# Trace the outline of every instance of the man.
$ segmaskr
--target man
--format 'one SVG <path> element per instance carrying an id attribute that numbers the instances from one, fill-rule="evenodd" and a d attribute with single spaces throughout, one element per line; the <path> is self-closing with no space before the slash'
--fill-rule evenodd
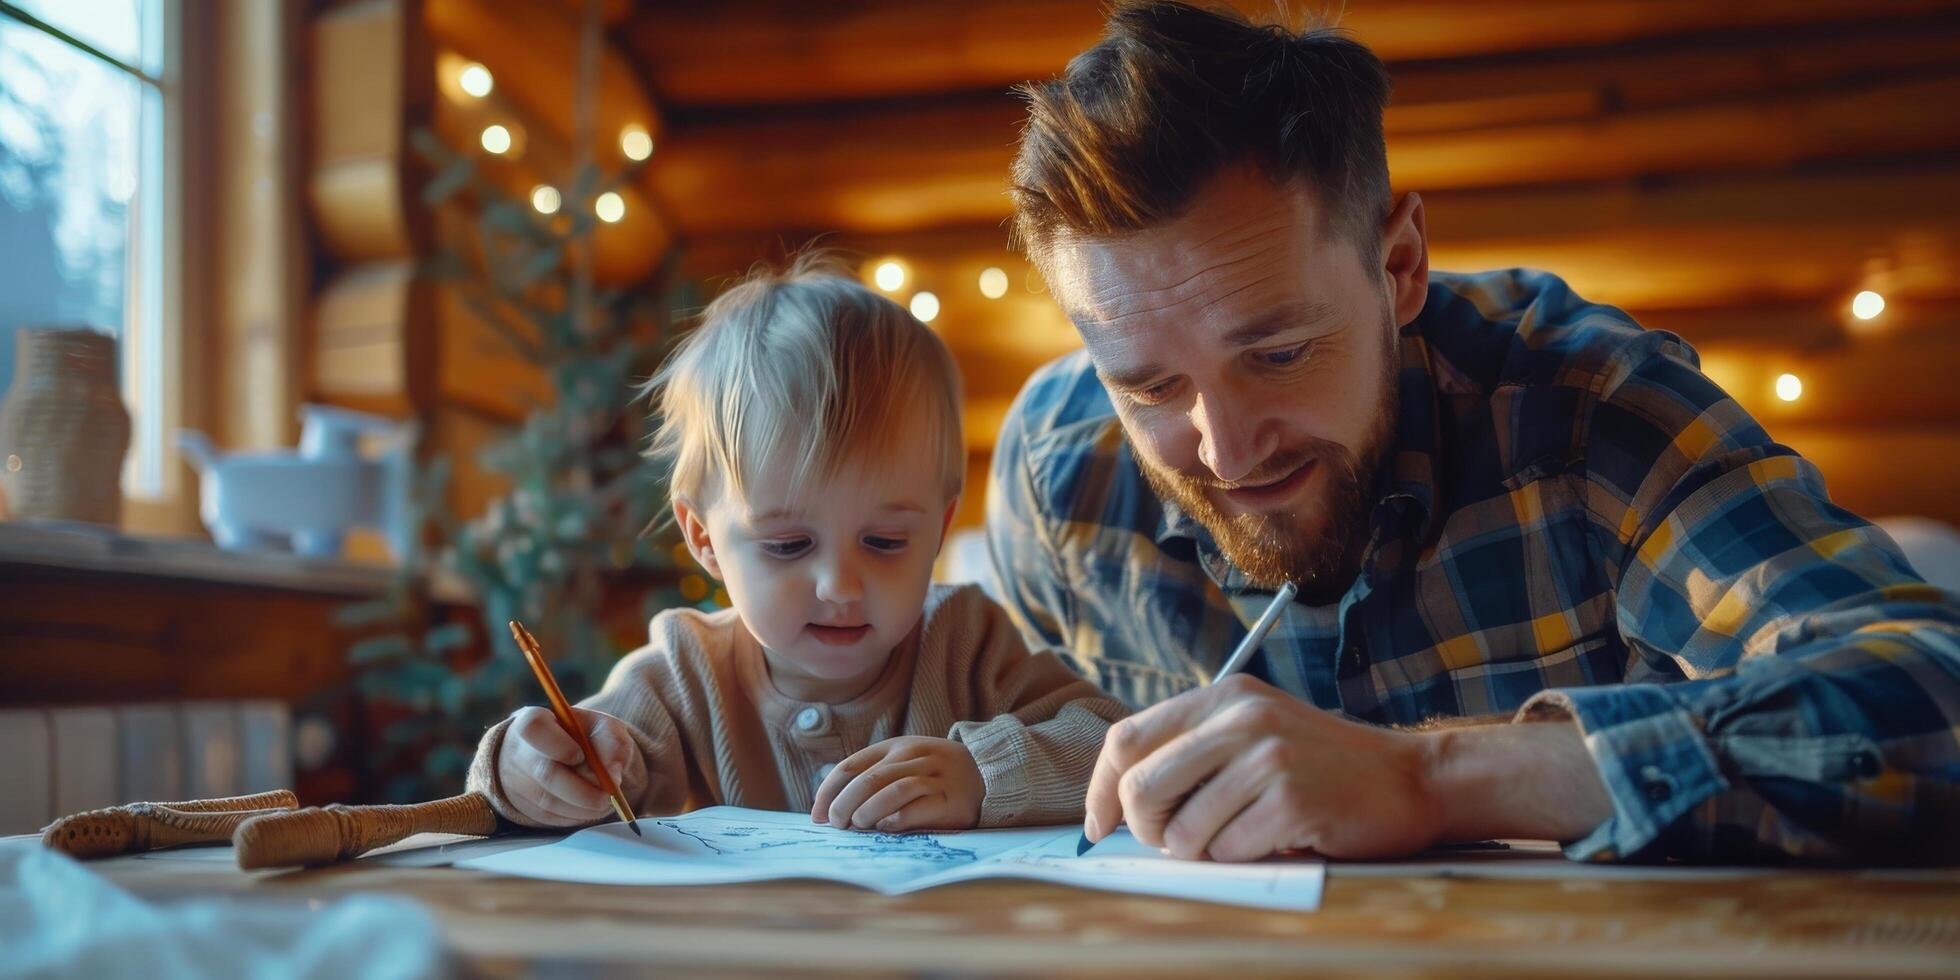
<path id="1" fill-rule="evenodd" d="M 1124 820 L 1140 840 L 1181 856 L 1247 860 L 1288 848 L 1354 858 L 1407 854 L 1444 841 L 1510 836 L 1560 839 L 1574 859 L 1952 861 L 1960 852 L 1960 606 L 1917 578 L 1884 534 L 1830 502 L 1816 468 L 1779 444 L 1702 373 L 1685 343 L 1578 297 L 1547 273 L 1431 274 L 1419 196 L 1390 197 L 1380 121 L 1389 81 L 1367 48 L 1330 31 L 1296 34 L 1177 3 L 1122 6 L 1104 37 L 1054 82 L 1025 89 L 1031 111 L 1013 174 L 1017 235 L 1086 346 L 1028 382 L 1003 427 L 990 487 L 987 526 L 1001 591 L 1022 630 L 1143 711 L 1111 731 L 1089 792 L 1086 831 L 1098 839 Z M 1247 675 L 1196 690 L 1286 580 L 1301 589 Z"/>

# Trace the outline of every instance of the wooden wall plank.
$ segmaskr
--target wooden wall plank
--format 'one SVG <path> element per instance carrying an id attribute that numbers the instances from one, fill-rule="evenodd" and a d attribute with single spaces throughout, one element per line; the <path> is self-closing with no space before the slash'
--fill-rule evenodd
<path id="1" fill-rule="evenodd" d="M 1848 86 L 1946 72 L 1960 52 L 1960 17 L 1902 20 L 1878 17 L 1793 34 L 1758 32 L 1712 38 L 1670 40 L 1632 48 L 1575 50 L 1527 57 L 1492 55 L 1438 62 L 1390 65 L 1394 86 L 1386 124 L 1391 132 L 1412 128 L 1410 115 L 1426 119 L 1459 104 L 1586 93 L 1595 99 L 1589 114 L 1662 108 Z M 1548 122 L 1573 117 L 1547 102 L 1521 106 L 1532 111 L 1492 122 Z"/>
<path id="2" fill-rule="evenodd" d="M 993 98 L 955 104 L 694 126 L 678 132 L 653 167 L 652 182 L 687 234 L 792 229 L 885 232 L 938 225 L 1004 220 L 1010 212 L 1006 177 L 1025 110 L 1008 98 Z M 1612 183 L 1638 179 L 1949 153 L 1960 148 L 1960 114 L 1944 111 L 1960 99 L 1960 73 L 1848 88 L 1615 114 L 1574 121 L 1402 134 L 1389 140 L 1390 170 L 1398 187 L 1427 191 L 1539 186 L 1550 183 Z"/>
<path id="3" fill-rule="evenodd" d="M 537 366 L 523 359 L 481 315 L 464 301 L 459 287 L 445 285 L 436 289 L 436 322 L 440 324 L 440 362 L 437 381 L 438 397 L 444 402 L 505 421 L 521 419 L 532 407 L 549 403 L 553 394 L 548 380 Z M 528 339 L 535 339 L 535 330 L 521 318 L 507 317 L 503 321 Z"/>
<path id="4" fill-rule="evenodd" d="M 1867 519 L 1905 515 L 1928 516 L 1960 528 L 1960 451 L 1960 426 L 1947 425 L 1813 426 L 1769 425 L 1770 435 L 1815 463 L 1824 475 L 1831 499 Z"/>
<path id="5" fill-rule="evenodd" d="M 357 409 L 402 417 L 412 416 L 427 395 L 436 355 L 430 331 L 431 285 L 417 277 L 414 260 L 405 258 L 354 265 L 330 278 L 317 295 L 313 355 L 313 395 L 320 400 Z"/>
<path id="6" fill-rule="evenodd" d="M 654 159 L 652 181 L 684 232 L 790 229 L 889 231 L 951 223 L 997 220 L 1008 214 L 1006 177 L 1015 137 L 1026 110 L 1002 95 L 966 104 L 862 113 L 825 113 L 796 118 L 695 127 L 678 132 Z"/>
<path id="7" fill-rule="evenodd" d="M 316 166 L 307 179 L 307 199 L 324 245 L 331 254 L 354 261 L 399 257 L 410 253 L 407 211 L 403 202 L 402 169 L 399 160 L 386 157 L 370 156 L 338 160 Z"/>
<path id="8" fill-rule="evenodd" d="M 1101 5 L 1069 0 L 979 0 L 952 6 L 889 0 L 836 5 L 749 1 L 705 9 L 692 5 L 641 4 L 625 29 L 628 42 L 666 98 L 679 106 L 794 104 L 1005 88 L 1023 80 L 1050 77 L 1099 36 L 1104 18 Z M 1691 0 L 1519 0 L 1469 4 L 1444 0 L 1373 0 L 1331 7 L 1343 15 L 1341 23 L 1391 62 L 1464 58 L 1645 42 L 1682 35 L 1746 35 L 1751 32 L 1934 14 L 1951 9 L 1937 0 L 1878 0 L 1853 7 L 1826 0 L 1749 0 L 1715 3 Z M 1274 11 L 1272 0 L 1237 0 L 1231 5 L 1260 18 Z M 1303 14 L 1321 6 L 1293 4 Z"/>
<path id="9" fill-rule="evenodd" d="M 1873 428 L 1960 425 L 1960 398 L 1954 394 L 1960 383 L 1960 331 L 1949 329 L 1936 335 L 1902 342 L 1883 339 L 1852 341 L 1805 353 L 1757 345 L 1710 343 L 1696 346 L 1705 372 L 1775 433 L 1783 427 L 1868 426 Z M 1776 380 L 1787 372 L 1802 380 L 1802 396 L 1786 402 L 1775 395 Z M 1960 442 L 1952 450 L 1960 456 Z M 1949 318 L 1948 327 L 1960 326 Z"/>
<path id="10" fill-rule="evenodd" d="M 333 8 L 314 17 L 308 27 L 311 118 L 307 191 L 314 228 L 328 255 L 353 262 L 409 255 L 426 226 L 411 203 L 423 171 L 405 151 L 405 132 L 425 113 L 432 85 L 417 27 L 409 22 L 417 7 L 406 0 L 376 0 Z"/>
<path id="11" fill-rule="evenodd" d="M 1614 114 L 1588 121 L 1534 124 L 1438 134 L 1411 134 L 1389 141 L 1391 176 L 1401 187 L 1454 188 L 1518 186 L 1549 182 L 1613 180 L 1651 175 L 1794 166 L 1822 161 L 1905 155 L 1960 146 L 1960 114 L 1947 111 L 1960 97 L 1960 74 L 1817 93 L 1777 95 L 1742 101 Z"/>

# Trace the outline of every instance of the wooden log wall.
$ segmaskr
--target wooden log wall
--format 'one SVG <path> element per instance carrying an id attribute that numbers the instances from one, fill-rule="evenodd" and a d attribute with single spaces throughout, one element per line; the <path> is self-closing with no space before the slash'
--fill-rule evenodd
<path id="1" fill-rule="evenodd" d="M 1648 325 L 1680 332 L 1703 351 L 1709 370 L 1782 439 L 1817 458 L 1842 502 L 1867 514 L 1921 513 L 1960 523 L 1960 317 L 1960 113 L 1960 9 L 1936 0 L 1705 2 L 1698 0 L 1358 0 L 1341 23 L 1388 60 L 1397 88 L 1386 122 L 1395 186 L 1425 197 L 1435 267 L 1469 270 L 1526 264 L 1561 273 L 1586 297 L 1623 306 Z M 1008 86 L 1055 73 L 1100 31 L 1100 5 L 1079 0 L 979 0 L 955 6 L 883 0 L 828 4 L 757 0 L 686 6 L 608 0 L 595 154 L 619 166 L 619 130 L 642 126 L 656 143 L 654 159 L 621 190 L 628 217 L 601 230 L 599 278 L 640 283 L 673 241 L 685 248 L 683 274 L 708 286 L 818 236 L 867 260 L 901 259 L 911 272 L 898 298 L 929 289 L 941 299 L 940 329 L 967 372 L 973 481 L 960 521 L 978 521 L 981 482 L 998 418 L 1030 369 L 1078 344 L 1030 268 L 1005 247 L 1005 174 L 1023 113 Z M 514 152 L 485 160 L 485 174 L 512 193 L 559 180 L 573 156 L 571 100 L 580 0 L 351 0 L 316 9 L 307 29 L 311 118 L 305 179 L 316 247 L 306 396 L 420 418 L 466 471 L 453 504 L 465 515 L 500 488 L 467 468 L 475 444 L 546 391 L 536 372 L 503 351 L 465 306 L 414 273 L 444 232 L 415 202 L 426 173 L 405 150 L 405 134 L 424 124 L 462 148 L 493 122 L 513 129 Z M 497 85 L 481 99 L 456 88 L 460 65 L 484 63 Z M 1883 294 L 1887 309 L 1871 322 L 1850 315 L 1851 297 L 1866 288 Z M 988 300 L 976 285 L 982 269 L 1005 270 L 1009 293 Z M 1773 393 L 1782 373 L 1803 378 L 1804 395 L 1789 403 Z"/>
<path id="2" fill-rule="evenodd" d="M 1960 8 L 1939 1 L 1678 3 L 1673 0 L 1504 0 L 1475 4 L 1412 0 L 1349 2 L 1343 24 L 1388 60 L 1397 88 L 1386 122 L 1395 188 L 1424 195 L 1435 267 L 1464 270 L 1530 265 L 1561 273 L 1583 296 L 1624 307 L 1649 326 L 1677 331 L 1703 351 L 1709 372 L 1783 440 L 1819 462 L 1840 502 L 1870 516 L 1915 513 L 1960 523 L 1960 246 Z M 925 289 L 941 298 L 940 329 L 967 373 L 975 491 L 1003 408 L 1032 368 L 1078 344 L 1030 268 L 1005 248 L 1005 176 L 1023 111 L 1005 91 L 1016 80 L 1050 76 L 1095 39 L 1101 20 L 1096 3 L 979 0 L 953 8 L 879 0 L 831 6 L 748 0 L 705 9 L 643 4 L 623 28 L 642 71 L 661 94 L 669 125 L 650 177 L 687 247 L 687 273 L 711 283 L 817 235 L 872 262 L 895 256 L 912 272 L 897 298 Z M 982 297 L 976 279 L 987 266 L 1006 270 L 1012 287 L 1000 300 Z M 1849 313 L 1859 290 L 1882 293 L 1886 310 L 1868 322 Z M 1774 387 L 1785 372 L 1802 378 L 1803 396 L 1783 402 Z M 963 524 L 981 515 L 977 491 L 961 510 Z"/>
<path id="3" fill-rule="evenodd" d="M 307 392 L 314 399 L 417 421 L 423 427 L 425 455 L 445 454 L 454 466 L 449 505 L 457 515 L 471 518 L 506 487 L 477 464 L 477 451 L 551 392 L 542 374 L 508 348 L 454 287 L 425 275 L 423 262 L 439 251 L 473 239 L 472 212 L 466 204 L 431 212 L 420 199 L 433 168 L 410 148 L 412 133 L 430 131 L 455 151 L 476 156 L 483 176 L 507 195 L 527 201 L 536 185 L 566 188 L 573 166 L 574 91 L 583 0 L 348 0 L 315 11 L 307 30 L 310 156 L 306 187 L 316 250 Z M 594 250 L 594 279 L 606 286 L 645 280 L 669 246 L 671 222 L 643 183 L 630 180 L 618 189 L 626 208 L 621 221 L 598 225 Z M 640 127 L 659 145 L 663 122 L 634 66 L 609 34 L 601 60 L 592 157 L 610 173 L 626 169 L 619 136 L 626 127 Z M 471 63 L 489 70 L 493 87 L 481 96 L 463 90 L 460 74 Z M 482 133 L 494 124 L 511 133 L 511 149 L 497 155 L 482 148 Z M 609 32 L 625 21 L 629 3 L 609 0 L 599 5 Z"/>

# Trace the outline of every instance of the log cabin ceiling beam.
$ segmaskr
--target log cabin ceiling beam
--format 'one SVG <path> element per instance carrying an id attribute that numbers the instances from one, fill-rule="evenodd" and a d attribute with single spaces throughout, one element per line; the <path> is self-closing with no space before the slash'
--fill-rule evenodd
<path id="1" fill-rule="evenodd" d="M 1000 90 L 1024 80 L 1050 77 L 1098 37 L 1103 21 L 1101 5 L 1072 0 L 981 0 L 952 6 L 901 0 L 845 3 L 751 2 L 722 4 L 644 4 L 619 31 L 668 106 L 727 106 L 848 101 L 967 90 Z M 1341 23 L 1390 63 L 1469 60 L 1516 63 L 1520 56 L 1594 48 L 1610 53 L 1687 39 L 1746 40 L 1768 31 L 1854 30 L 1863 23 L 1949 15 L 1952 6 L 1939 0 L 1873 0 L 1853 6 L 1830 0 L 1527 0 L 1468 4 L 1441 0 L 1374 0 L 1349 6 Z M 1259 17 L 1272 10 L 1271 0 L 1236 0 L 1232 5 Z"/>
<path id="2" fill-rule="evenodd" d="M 1005 179 L 1021 117 L 1020 106 L 1005 100 L 940 108 L 692 128 L 676 136 L 655 160 L 648 178 L 686 233 L 789 229 L 883 232 L 935 225 L 999 221 L 1009 214 Z M 1805 168 L 1867 158 L 1939 157 L 1960 147 L 1960 72 L 1841 87 L 1825 91 L 1603 115 L 1598 118 L 1400 135 L 1390 138 L 1390 169 L 1399 188 L 1429 192 L 1556 183 L 1607 183 L 1691 174 Z"/>

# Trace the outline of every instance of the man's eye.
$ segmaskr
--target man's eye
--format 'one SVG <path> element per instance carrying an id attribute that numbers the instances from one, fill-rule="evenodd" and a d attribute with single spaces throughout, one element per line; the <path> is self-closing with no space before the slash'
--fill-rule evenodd
<path id="1" fill-rule="evenodd" d="M 1167 400 L 1175 393 L 1177 382 L 1173 380 L 1169 380 L 1146 387 L 1133 390 L 1130 397 L 1141 404 L 1150 405 L 1160 404 Z"/>
<path id="2" fill-rule="evenodd" d="M 867 536 L 863 538 L 863 543 L 872 550 L 882 552 L 893 552 L 900 551 L 906 546 L 907 542 L 904 538 L 881 536 Z"/>
<path id="3" fill-rule="evenodd" d="M 1310 345 L 1302 344 L 1293 347 L 1280 350 L 1263 352 L 1257 355 L 1258 359 L 1269 365 L 1278 366 L 1289 364 L 1303 357 L 1307 352 Z"/>
<path id="4" fill-rule="evenodd" d="M 811 540 L 807 537 L 801 538 L 763 541 L 760 545 L 761 549 L 770 556 L 780 558 L 794 558 L 808 550 L 811 545 Z"/>

